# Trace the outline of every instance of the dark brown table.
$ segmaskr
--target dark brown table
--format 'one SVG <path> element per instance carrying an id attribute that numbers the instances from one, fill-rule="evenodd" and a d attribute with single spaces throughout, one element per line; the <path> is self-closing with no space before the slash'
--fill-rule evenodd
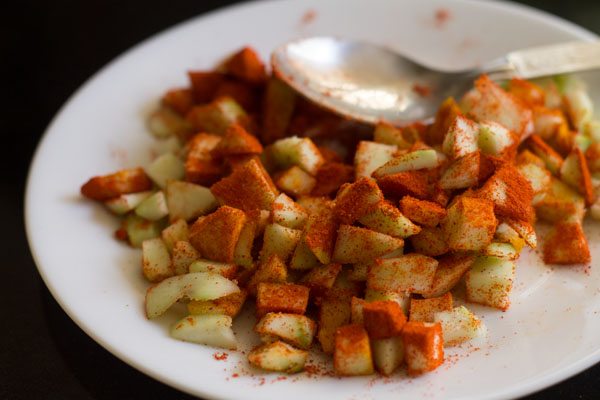
<path id="1" fill-rule="evenodd" d="M 130 0 L 126 1 L 23 1 L 12 3 L 10 10 L 4 2 L 0 41 L 1 94 L 5 103 L 0 121 L 0 154 L 1 188 L 0 203 L 1 217 L 0 241 L 3 245 L 0 257 L 0 399 L 186 399 L 190 397 L 149 378 L 120 361 L 93 341 L 72 322 L 52 298 L 38 274 L 28 249 L 23 224 L 23 194 L 27 168 L 36 145 L 49 121 L 71 94 L 91 75 L 116 56 L 142 40 L 178 22 L 235 1 Z M 541 8 L 582 25 L 600 34 L 600 1 L 529 0 L 521 2 Z M 577 376 L 528 398 L 600 399 L 600 364 Z"/>

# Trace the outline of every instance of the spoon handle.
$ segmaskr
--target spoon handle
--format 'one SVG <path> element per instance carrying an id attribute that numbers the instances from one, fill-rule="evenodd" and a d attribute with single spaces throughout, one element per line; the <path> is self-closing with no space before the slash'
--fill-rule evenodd
<path id="1" fill-rule="evenodd" d="M 509 53 L 504 57 L 489 64 L 483 70 L 493 79 L 501 80 L 513 77 L 518 77 L 526 79 L 564 73 L 568 73 L 600 68 L 600 41 L 590 42 L 583 42 L 579 41 L 519 50 Z"/>

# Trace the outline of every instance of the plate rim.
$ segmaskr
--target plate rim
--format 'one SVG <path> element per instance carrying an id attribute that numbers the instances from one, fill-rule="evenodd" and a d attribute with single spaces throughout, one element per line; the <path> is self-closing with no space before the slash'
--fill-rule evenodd
<path id="1" fill-rule="evenodd" d="M 262 7 L 270 4 L 286 2 L 298 2 L 301 0 L 252 0 L 227 5 L 190 17 L 156 32 L 123 51 L 100 67 L 91 75 L 68 97 L 51 118 L 37 144 L 31 158 L 25 183 L 24 202 L 24 224 L 28 246 L 38 273 L 54 299 L 73 322 L 89 337 L 119 360 L 157 381 L 188 394 L 207 398 L 236 399 L 232 393 L 208 391 L 201 387 L 187 385 L 168 375 L 161 374 L 138 362 L 116 348 L 94 332 L 93 327 L 86 325 L 63 299 L 57 289 L 50 284 L 49 274 L 36 250 L 32 237 L 34 228 L 31 215 L 33 199 L 31 197 L 42 149 L 48 141 L 52 130 L 62 115 L 97 78 L 118 64 L 123 59 L 131 56 L 157 38 L 172 34 L 188 25 L 202 23 L 202 21 L 218 15 L 253 7 Z M 594 352 L 567 366 L 533 379 L 529 383 L 486 395 L 478 399 L 498 399 L 512 397 L 519 398 L 553 386 L 566 380 L 600 362 L 600 348 Z M 555 26 L 560 27 L 583 40 L 588 41 L 598 39 L 599 35 L 575 23 L 561 17 L 528 5 L 507 0 L 453 0 L 454 2 L 473 4 L 482 3 L 500 9 L 512 9 L 531 18 L 542 21 L 546 21 Z"/>

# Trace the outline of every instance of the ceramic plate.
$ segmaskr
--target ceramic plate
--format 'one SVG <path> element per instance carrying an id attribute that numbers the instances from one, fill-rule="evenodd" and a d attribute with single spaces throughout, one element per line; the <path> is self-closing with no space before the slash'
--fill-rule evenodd
<path id="1" fill-rule="evenodd" d="M 244 354 L 231 353 L 226 360 L 216 360 L 214 349 L 169 339 L 168 328 L 182 310 L 177 310 L 154 322 L 147 321 L 142 310 L 146 285 L 140 273 L 140 251 L 130 249 L 112 237 L 119 223 L 103 207 L 81 199 L 78 187 L 91 176 L 111 172 L 120 168 L 147 164 L 156 150 L 143 121 L 166 88 L 186 84 L 186 70 L 211 68 L 221 59 L 243 45 L 252 45 L 265 57 L 280 43 L 303 36 L 327 34 L 366 40 L 390 46 L 428 64 L 467 67 L 488 60 L 514 49 L 575 39 L 593 40 L 593 34 L 555 17 L 513 4 L 482 1 L 361 0 L 258 1 L 225 9 L 190 20 L 152 38 L 130 50 L 97 73 L 67 102 L 48 128 L 31 166 L 26 198 L 27 229 L 31 248 L 43 279 L 64 310 L 91 337 L 122 360 L 158 380 L 189 393 L 208 398 L 239 399 L 378 399 L 405 398 L 490 399 L 520 396 L 547 387 L 600 361 L 600 269 L 547 268 L 533 252 L 524 254 L 518 262 L 518 279 L 512 295 L 513 306 L 505 313 L 481 307 L 472 307 L 490 329 L 484 341 L 448 351 L 446 364 L 434 372 L 412 380 L 401 374 L 389 379 L 370 377 L 345 379 L 306 373 L 285 378 L 248 369 Z M 251 316 L 249 312 L 234 325 L 245 350 L 257 342 L 252 333 Z M 586 226 L 595 261 L 600 259 L 600 229 Z"/>

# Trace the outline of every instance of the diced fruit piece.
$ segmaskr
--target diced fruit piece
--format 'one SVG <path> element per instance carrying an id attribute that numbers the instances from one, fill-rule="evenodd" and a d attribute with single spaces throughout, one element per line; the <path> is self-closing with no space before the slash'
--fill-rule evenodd
<path id="1" fill-rule="evenodd" d="M 369 178 L 360 178 L 354 183 L 342 186 L 336 197 L 335 210 L 335 215 L 341 223 L 347 224 L 351 224 L 364 215 L 374 210 L 379 203 L 383 200 L 383 194 L 373 179 Z"/>
<path id="2" fill-rule="evenodd" d="M 442 148 L 445 154 L 452 159 L 460 158 L 470 153 L 476 152 L 478 149 L 478 139 L 479 127 L 477 123 L 461 115 L 457 115 L 454 120 L 444 138 Z"/>
<path id="3" fill-rule="evenodd" d="M 293 166 L 278 174 L 275 178 L 275 183 L 278 188 L 283 191 L 294 196 L 306 195 L 311 193 L 315 187 L 317 182 L 315 178 L 297 166 Z"/>
<path id="4" fill-rule="evenodd" d="M 180 115 L 185 115 L 193 105 L 194 101 L 193 94 L 192 90 L 188 88 L 176 88 L 168 91 L 163 96 L 161 100 L 161 104 L 168 109 L 173 111 Z"/>
<path id="5" fill-rule="evenodd" d="M 365 299 L 367 302 L 378 301 L 387 301 L 389 300 L 397 302 L 401 307 L 405 315 L 407 315 L 409 311 L 410 294 L 405 291 L 385 290 L 376 290 L 367 286 L 365 290 Z"/>
<path id="6" fill-rule="evenodd" d="M 393 145 L 400 149 L 409 149 L 412 145 L 404 136 L 401 129 L 395 127 L 385 122 L 380 122 L 376 124 L 375 129 L 373 133 L 373 138 L 374 142 L 381 144 Z"/>
<path id="7" fill-rule="evenodd" d="M 186 120 L 193 126 L 196 131 L 212 133 L 219 135 L 223 135 L 229 126 L 234 123 L 239 123 L 244 124 L 247 119 L 247 114 L 235 100 L 227 96 L 223 96 L 214 100 L 210 103 L 193 107 L 186 116 Z"/>
<path id="8" fill-rule="evenodd" d="M 330 264 L 326 265 L 315 267 L 302 277 L 300 283 L 308 287 L 311 291 L 311 296 L 323 296 L 327 291 L 333 287 L 338 275 L 342 269 L 341 264 Z"/>
<path id="9" fill-rule="evenodd" d="M 335 281 L 332 288 L 327 291 L 326 296 L 341 299 L 345 299 L 349 303 L 352 296 L 357 296 L 362 289 L 361 285 L 356 282 L 349 279 L 350 271 L 347 269 L 342 269 L 336 277 Z"/>
<path id="10" fill-rule="evenodd" d="M 371 177 L 373 172 L 391 160 L 397 151 L 397 146 L 393 145 L 377 143 L 369 141 L 362 141 L 357 145 L 354 161 L 356 179 L 363 177 Z"/>
<path id="11" fill-rule="evenodd" d="M 596 142 L 591 144 L 585 152 L 587 162 L 590 172 L 600 172 L 600 142 Z"/>
<path id="12" fill-rule="evenodd" d="M 234 263 L 242 266 L 248 269 L 252 268 L 254 264 L 253 253 L 252 255 L 254 241 L 258 233 L 259 227 L 260 212 L 256 210 L 246 213 L 246 222 L 240 232 L 240 234 L 234 250 Z"/>
<path id="13" fill-rule="evenodd" d="M 530 223 L 526 221 L 518 220 L 508 218 L 504 220 L 510 227 L 514 229 L 525 242 L 528 246 L 532 248 L 536 248 L 537 244 L 537 237 L 534 228 Z"/>
<path id="14" fill-rule="evenodd" d="M 233 99 L 245 110 L 249 112 L 255 112 L 259 106 L 259 99 L 258 92 L 254 86 L 236 79 L 225 79 L 219 86 L 214 96 L 216 98 L 227 96 Z M 250 126 L 255 122 L 247 124 Z"/>
<path id="15" fill-rule="evenodd" d="M 275 186 L 259 161 L 252 159 L 237 168 L 227 177 L 214 184 L 210 190 L 220 203 L 248 211 L 256 209 L 271 210 L 274 201 L 278 194 Z"/>
<path id="16" fill-rule="evenodd" d="M 484 335 L 486 330 L 484 325 L 473 313 L 463 306 L 459 306 L 450 310 L 437 312 L 434 317 L 435 322 L 439 322 L 442 326 L 444 341 L 444 346 L 455 346 L 459 344 Z"/>
<path id="17" fill-rule="evenodd" d="M 294 252 L 290 261 L 290 269 L 304 270 L 314 268 L 320 265 L 320 262 L 314 254 L 307 245 L 304 239 L 305 238 L 301 238 Z"/>
<path id="18" fill-rule="evenodd" d="M 448 210 L 448 214 L 446 218 L 442 223 L 442 228 L 447 238 L 449 246 L 451 250 L 470 250 L 477 251 L 486 247 L 492 240 L 497 224 L 492 201 L 483 199 L 463 197 L 459 197 Z"/>
<path id="19" fill-rule="evenodd" d="M 433 202 L 417 199 L 410 196 L 404 196 L 399 202 L 400 209 L 403 214 L 412 221 L 420 225 L 431 227 L 437 226 L 446 216 L 447 212 L 445 209 L 438 204 Z"/>
<path id="20" fill-rule="evenodd" d="M 510 299 L 509 295 L 515 278 L 515 266 L 514 262 L 495 257 L 487 256 L 481 256 L 476 259 L 471 268 L 467 273 L 465 278 L 466 288 L 466 296 L 468 301 L 485 305 L 505 311 L 510 306 Z"/>
<path id="21" fill-rule="evenodd" d="M 422 170 L 416 171 L 408 171 L 386 176 L 377 180 L 377 182 L 382 191 L 388 196 L 399 198 L 408 195 L 420 199 L 429 199 L 432 194 L 432 189 L 429 180 L 428 171 Z"/>
<path id="22" fill-rule="evenodd" d="M 531 133 L 533 128 L 532 115 L 531 109 L 529 108 L 513 95 L 503 90 L 498 84 L 494 82 L 486 75 L 483 75 L 475 81 L 475 89 L 468 93 L 463 99 L 461 103 L 464 110 L 478 121 L 493 121 L 502 125 L 511 131 L 516 133 L 520 137 L 525 137 Z"/>
<path id="23" fill-rule="evenodd" d="M 232 124 L 227 129 L 223 137 L 216 145 L 211 152 L 212 156 L 220 157 L 251 154 L 260 154 L 264 149 L 256 137 L 247 132 L 248 131 L 238 124 Z"/>
<path id="24" fill-rule="evenodd" d="M 310 138 L 301 138 L 294 136 L 278 140 L 269 147 L 268 157 L 280 168 L 288 168 L 294 166 L 298 166 L 306 172 L 314 176 L 318 171 L 324 160 L 319 150 Z"/>
<path id="25" fill-rule="evenodd" d="M 283 138 L 287 131 L 296 103 L 296 93 L 292 88 L 279 79 L 272 77 L 268 82 L 265 90 L 262 121 L 262 138 L 264 143 L 271 143 L 276 140 Z"/>
<path id="26" fill-rule="evenodd" d="M 591 257 L 589 247 L 580 222 L 560 222 L 553 226 L 551 231 L 548 235 L 544 244 L 543 255 L 544 262 L 548 264 L 581 264 L 591 262 Z"/>
<path id="27" fill-rule="evenodd" d="M 552 175 L 544 166 L 540 166 L 533 163 L 519 164 L 517 167 L 522 176 L 527 179 L 532 188 L 534 195 L 545 192 L 549 189 L 551 182 Z"/>
<path id="28" fill-rule="evenodd" d="M 263 242 L 263 246 L 260 255 L 261 260 L 265 261 L 272 255 L 276 255 L 285 263 L 292 254 L 302 235 L 302 231 L 295 229 L 288 228 L 278 224 L 270 224 L 265 227 Z"/>
<path id="29" fill-rule="evenodd" d="M 150 132 L 155 138 L 164 139 L 171 137 L 177 137 L 184 138 L 191 132 L 191 126 L 181 115 L 169 108 L 165 107 L 161 107 L 153 112 L 148 118 L 147 125 Z M 188 110 L 183 110 L 185 115 Z"/>
<path id="30" fill-rule="evenodd" d="M 186 144 L 185 175 L 186 181 L 204 185 L 210 185 L 220 178 L 224 172 L 222 164 L 213 157 L 213 152 L 219 145 L 222 140 L 222 136 L 206 133 L 198 133 L 191 138 Z"/>
<path id="31" fill-rule="evenodd" d="M 527 143 L 532 152 L 539 157 L 544 161 L 547 168 L 555 175 L 559 173 L 561 167 L 563 162 L 563 158 L 538 135 L 533 135 L 527 139 Z"/>
<path id="32" fill-rule="evenodd" d="M 424 150 L 417 150 L 395 157 L 374 171 L 372 175 L 376 178 L 380 178 L 385 176 L 407 171 L 410 171 L 424 169 L 429 169 L 437 167 L 443 162 L 443 157 L 434 150 L 432 149 L 426 149 Z"/>
<path id="33" fill-rule="evenodd" d="M 543 89 L 537 85 L 529 81 L 522 79 L 516 78 L 512 78 L 508 83 L 506 90 L 525 103 L 531 106 L 540 106 L 545 104 L 545 94 Z"/>
<path id="34" fill-rule="evenodd" d="M 280 313 L 268 313 L 257 323 L 255 330 L 263 339 L 267 339 L 270 343 L 274 339 L 282 340 L 294 346 L 304 349 L 309 349 L 312 343 L 316 330 L 316 323 L 309 318 L 303 315 Z"/>
<path id="35" fill-rule="evenodd" d="M 505 222 L 500 222 L 497 227 L 495 235 L 493 240 L 499 241 L 505 243 L 511 243 L 516 248 L 519 246 L 514 244 L 517 243 L 520 238 L 519 234 L 508 224 Z"/>
<path id="36" fill-rule="evenodd" d="M 196 218 L 213 210 L 217 207 L 217 201 L 209 189 L 205 187 L 192 183 L 180 181 L 168 181 L 166 188 L 166 200 L 171 220 L 183 219 L 187 221 Z"/>
<path id="37" fill-rule="evenodd" d="M 328 212 L 331 212 L 334 204 L 329 198 L 320 196 L 303 196 L 297 199 L 297 203 L 305 209 L 309 214 L 309 215 Z"/>
<path id="38" fill-rule="evenodd" d="M 349 279 L 353 281 L 366 281 L 368 269 L 371 263 L 369 262 L 365 262 L 363 263 L 357 263 L 353 264 L 352 269 L 349 275 Z"/>
<path id="39" fill-rule="evenodd" d="M 200 272 L 205 272 L 217 274 L 229 279 L 233 279 L 236 275 L 237 270 L 237 266 L 234 264 L 225 263 L 202 259 L 199 259 L 192 262 L 189 266 L 189 273 Z"/>
<path id="40" fill-rule="evenodd" d="M 200 258 L 200 254 L 189 242 L 185 241 L 177 241 L 174 245 L 172 250 L 172 254 L 173 270 L 176 275 L 182 275 L 188 273 L 190 264 L 199 258 Z"/>
<path id="41" fill-rule="evenodd" d="M 518 143 L 518 137 L 505 127 L 495 122 L 489 121 L 482 121 L 479 125 L 478 146 L 484 154 L 496 156 L 500 156 L 510 149 L 515 147 Z"/>
<path id="42" fill-rule="evenodd" d="M 147 291 L 145 305 L 147 318 L 155 318 L 162 314 L 176 302 L 185 297 L 194 300 L 211 300 L 226 296 L 240 291 L 239 287 L 233 282 L 217 274 L 200 272 L 179 275 L 166 279 L 151 287 Z"/>
<path id="43" fill-rule="evenodd" d="M 399 336 L 407 320 L 400 306 L 396 301 L 378 301 L 365 303 L 362 310 L 363 318 L 363 324 L 371 339 L 382 339 Z"/>
<path id="44" fill-rule="evenodd" d="M 188 226 L 185 220 L 179 219 L 173 223 L 166 228 L 161 232 L 161 236 L 170 253 L 171 252 L 176 242 L 181 241 L 187 241 L 189 236 Z"/>
<path id="45" fill-rule="evenodd" d="M 375 368 L 381 373 L 387 376 L 391 375 L 402 363 L 404 359 L 404 344 L 401 336 L 392 337 L 383 339 L 372 339 L 371 342 L 372 355 Z"/>
<path id="46" fill-rule="evenodd" d="M 452 310 L 453 306 L 453 299 L 451 294 L 449 292 L 439 297 L 424 299 L 411 299 L 409 317 L 411 321 L 434 322 L 434 316 L 439 312 Z"/>
<path id="47" fill-rule="evenodd" d="M 273 222 L 289 228 L 297 229 L 301 229 L 304 225 L 308 216 L 308 214 L 303 207 L 296 203 L 286 195 L 282 193 L 278 196 L 273 204 L 273 209 L 272 214 Z"/>
<path id="48" fill-rule="evenodd" d="M 335 334 L 338 328 L 350 322 L 351 314 L 351 308 L 350 299 L 346 298 L 338 298 L 330 296 L 323 299 L 319 311 L 319 318 L 317 339 L 321 345 L 323 352 L 328 353 L 333 353 L 335 345 Z"/>
<path id="49" fill-rule="evenodd" d="M 449 254 L 441 257 L 433 279 L 433 283 L 430 290 L 422 293 L 423 297 L 428 298 L 432 298 L 441 296 L 449 292 L 460 280 L 469 269 L 475 260 L 475 256 L 467 253 L 464 254 L 457 253 L 453 254 Z"/>
<path id="50" fill-rule="evenodd" d="M 351 302 L 351 322 L 354 324 L 363 324 L 363 309 L 365 303 L 366 305 L 366 300 L 356 297 L 352 297 Z"/>
<path id="51" fill-rule="evenodd" d="M 552 178 L 549 191 L 539 195 L 535 200 L 534 204 L 537 216 L 541 219 L 551 223 L 569 220 L 581 221 L 585 213 L 585 206 L 584 199 L 575 191 L 558 179 Z"/>
<path id="52" fill-rule="evenodd" d="M 579 79 L 571 77 L 570 81 L 566 86 L 563 96 L 563 100 L 565 104 L 566 111 L 573 126 L 579 131 L 586 123 L 590 121 L 593 116 L 594 109 L 592 101 L 583 82 Z"/>
<path id="53" fill-rule="evenodd" d="M 123 222 L 123 228 L 126 232 L 128 242 L 134 247 L 141 247 L 143 242 L 148 239 L 159 237 L 162 227 L 159 221 L 148 221 L 134 214 L 129 214 Z"/>
<path id="54" fill-rule="evenodd" d="M 485 255 L 492 256 L 509 260 L 515 260 L 519 257 L 519 252 L 512 244 L 508 243 L 492 242 L 481 252 Z"/>
<path id="55" fill-rule="evenodd" d="M 142 201 L 153 193 L 150 191 L 145 191 L 136 193 L 123 194 L 105 201 L 104 203 L 111 212 L 118 215 L 123 215 L 137 207 Z"/>
<path id="56" fill-rule="evenodd" d="M 447 98 L 441 105 L 436 114 L 434 122 L 429 128 L 426 135 L 428 143 L 437 144 L 441 144 L 443 141 L 446 134 L 458 115 L 462 115 L 457 103 L 453 98 Z"/>
<path id="57" fill-rule="evenodd" d="M 173 275 L 174 271 L 173 270 L 170 256 L 167 247 L 161 238 L 147 239 L 142 244 L 142 267 L 143 273 L 146 279 L 151 282 L 159 282 Z"/>
<path id="58" fill-rule="evenodd" d="M 412 253 L 400 257 L 387 259 L 379 259 L 372 265 L 368 273 L 367 284 L 368 287 L 376 290 L 388 290 L 399 292 L 425 293 L 431 290 L 434 277 L 438 264 L 437 260 L 420 254 Z"/>
<path id="59" fill-rule="evenodd" d="M 554 148 L 558 153 L 563 154 L 568 154 L 575 147 L 575 138 L 577 134 L 576 132 L 570 130 L 568 124 L 562 124 L 555 133 L 552 139 L 552 144 Z"/>
<path id="60" fill-rule="evenodd" d="M 493 167 L 490 161 L 482 155 L 480 151 L 476 151 L 458 158 L 445 170 L 439 182 L 440 189 L 463 189 L 478 185 L 481 182 L 488 178 L 493 171 Z"/>
<path id="61" fill-rule="evenodd" d="M 402 239 L 396 238 L 367 229 L 346 225 L 341 225 L 338 232 L 333 254 L 333 260 L 342 264 L 351 263 L 366 262 L 381 256 L 403 246 L 404 243 Z"/>
<path id="62" fill-rule="evenodd" d="M 184 163 L 175 155 L 171 153 L 165 153 L 157 158 L 146 168 L 146 172 L 151 179 L 161 188 L 165 188 L 169 180 L 180 180 L 184 178 L 185 172 Z"/>
<path id="63" fill-rule="evenodd" d="M 212 100 L 218 88 L 225 78 L 224 74 L 220 72 L 210 71 L 189 71 L 188 75 L 195 101 L 198 103 L 205 103 Z"/>
<path id="64" fill-rule="evenodd" d="M 338 191 L 340 187 L 344 184 L 352 182 L 355 176 L 354 169 L 352 166 L 338 162 L 325 162 L 319 169 L 316 176 L 317 183 L 310 194 L 314 196 L 327 196 Z"/>
<path id="65" fill-rule="evenodd" d="M 205 257 L 212 260 L 230 263 L 233 261 L 235 247 L 239 238 L 242 229 L 246 221 L 246 216 L 243 211 L 227 206 L 222 206 L 215 212 L 207 216 L 199 218 L 191 227 L 189 241 Z"/>
<path id="66" fill-rule="evenodd" d="M 302 371 L 308 357 L 308 351 L 297 349 L 281 341 L 277 341 L 271 343 L 265 344 L 254 349 L 249 353 L 248 358 L 249 362 L 253 365 L 264 370 L 287 373 L 296 373 Z"/>
<path id="67" fill-rule="evenodd" d="M 88 180 L 81 188 L 81 194 L 93 200 L 104 201 L 126 194 L 147 191 L 152 188 L 152 182 L 146 174 L 143 169 L 139 168 L 129 169 L 121 170 L 112 174 L 94 177 Z"/>
<path id="68" fill-rule="evenodd" d="M 322 264 L 330 264 L 332 256 L 335 238 L 338 226 L 334 216 L 331 203 L 327 203 L 323 208 L 309 215 L 304 232 L 304 241 L 307 246 Z"/>
<path id="69" fill-rule="evenodd" d="M 247 285 L 249 293 L 256 295 L 258 284 L 262 282 L 277 283 L 286 283 L 288 275 L 286 266 L 279 256 L 273 254 L 264 260 L 266 261 L 260 263 L 257 269 Z"/>
<path id="70" fill-rule="evenodd" d="M 415 252 L 432 257 L 439 256 L 448 252 L 450 249 L 443 230 L 438 227 L 425 227 L 416 235 L 410 237 L 409 240 Z"/>
<path id="71" fill-rule="evenodd" d="M 417 322 L 409 321 L 405 326 L 402 333 L 404 348 L 404 356 L 407 366 L 408 374 L 412 376 L 417 375 L 433 370 L 443 363 L 444 359 L 444 349 L 443 334 L 441 325 L 437 323 Z"/>
<path id="72" fill-rule="evenodd" d="M 374 210 L 362 216 L 358 220 L 359 222 L 372 230 L 388 235 L 401 238 L 405 238 L 416 234 L 420 232 L 421 228 L 411 222 L 411 220 L 402 214 L 398 209 L 388 202 L 381 200 Z"/>
<path id="73" fill-rule="evenodd" d="M 494 203 L 494 210 L 497 215 L 527 221 L 532 220 L 534 212 L 531 205 L 533 198 L 533 190 L 528 182 L 513 165 L 504 164 L 496 170 L 494 174 L 490 177 L 482 187 L 476 191 L 476 196 L 490 200 Z"/>
<path id="74" fill-rule="evenodd" d="M 262 282 L 258 284 L 256 302 L 256 313 L 259 318 L 267 313 L 272 312 L 281 312 L 297 314 L 304 314 L 308 305 L 309 291 L 307 287 L 293 284 L 273 283 L 268 283 Z"/>
<path id="75" fill-rule="evenodd" d="M 161 219 L 165 217 L 169 214 L 169 209 L 168 209 L 165 195 L 163 191 L 159 191 L 143 200 L 135 209 L 135 213 L 139 216 L 148 220 L 152 221 L 156 221 Z"/>
<path id="76" fill-rule="evenodd" d="M 587 207 L 593 204 L 595 200 L 595 196 L 591 180 L 591 176 L 584 153 L 578 148 L 576 146 L 564 161 L 560 169 L 560 178 L 566 183 L 570 185 L 583 195 Z"/>
<path id="77" fill-rule="evenodd" d="M 237 342 L 232 329 L 232 318 L 228 315 L 191 315 L 184 318 L 177 322 L 171 329 L 171 336 L 180 340 L 216 347 L 234 350 L 237 348 Z"/>
<path id="78" fill-rule="evenodd" d="M 542 139 L 547 140 L 552 138 L 562 125 L 565 125 L 567 122 L 563 112 L 559 109 L 552 109 L 542 106 L 533 107 L 533 116 L 534 130 L 535 134 L 539 135 Z"/>
<path id="79" fill-rule="evenodd" d="M 239 313 L 247 297 L 247 290 L 240 290 L 240 291 L 212 300 L 191 300 L 187 305 L 189 313 L 194 315 L 209 314 L 222 314 L 227 315 L 233 318 Z"/>
<path id="80" fill-rule="evenodd" d="M 229 58 L 225 63 L 224 67 L 228 74 L 251 84 L 259 85 L 265 82 L 267 78 L 265 67 L 258 54 L 252 47 L 245 47 Z"/>
<path id="81" fill-rule="evenodd" d="M 346 325 L 338 328 L 335 334 L 334 366 L 335 374 L 343 376 L 366 375 L 372 374 L 374 371 L 369 338 L 364 328 L 361 325 L 355 324 L 353 325 Z"/>

